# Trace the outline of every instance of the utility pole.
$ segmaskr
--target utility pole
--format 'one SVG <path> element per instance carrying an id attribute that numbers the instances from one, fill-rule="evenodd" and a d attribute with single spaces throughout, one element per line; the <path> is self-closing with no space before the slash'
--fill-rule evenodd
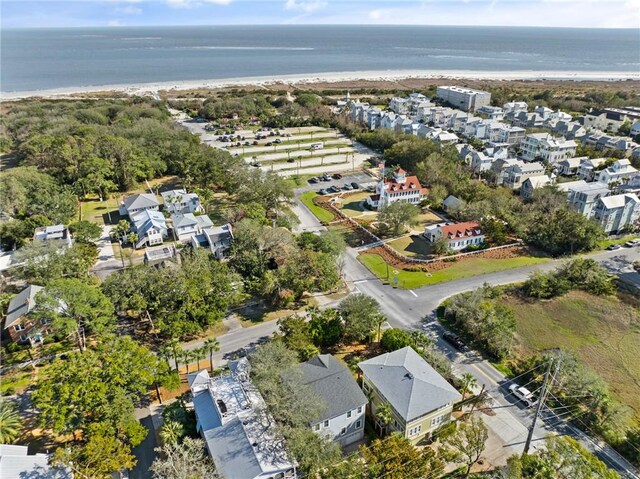
<path id="1" fill-rule="evenodd" d="M 523 455 L 529 454 L 528 453 L 534 432 L 534 431 L 538 417 L 542 408 L 543 404 L 546 399 L 547 389 L 549 385 L 551 370 L 553 363 L 554 359 L 550 358 L 547 366 L 539 400 L 536 409 L 535 414 L 530 427 L 524 448 Z"/>

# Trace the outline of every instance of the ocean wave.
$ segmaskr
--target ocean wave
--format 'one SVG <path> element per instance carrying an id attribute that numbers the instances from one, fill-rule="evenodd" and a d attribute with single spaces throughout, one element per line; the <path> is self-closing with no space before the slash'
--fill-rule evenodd
<path id="1" fill-rule="evenodd" d="M 287 47 L 265 46 L 183 46 L 179 47 L 174 47 L 175 49 L 198 50 L 250 50 L 248 51 L 257 50 L 273 50 L 296 51 L 309 51 L 315 49 L 312 47 Z"/>
<path id="2" fill-rule="evenodd" d="M 129 41 L 146 40 L 160 40 L 163 38 L 161 37 L 124 37 L 119 40 Z"/>

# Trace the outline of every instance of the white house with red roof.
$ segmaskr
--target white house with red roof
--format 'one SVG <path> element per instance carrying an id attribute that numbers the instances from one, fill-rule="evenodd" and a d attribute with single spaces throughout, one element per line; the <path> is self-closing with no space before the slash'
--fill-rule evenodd
<path id="1" fill-rule="evenodd" d="M 375 194 L 367 197 L 367 204 L 372 208 L 379 209 L 386 205 L 389 205 L 398 201 L 410 203 L 416 205 L 420 203 L 426 194 L 426 188 L 423 188 L 416 176 L 407 176 L 406 171 L 398 167 L 394 172 L 391 180 L 387 181 L 383 178 L 377 185 Z"/>
<path id="2" fill-rule="evenodd" d="M 478 222 L 472 221 L 460 223 L 444 223 L 436 224 L 425 227 L 424 237 L 430 242 L 434 242 L 443 237 L 448 240 L 450 249 L 456 251 L 462 250 L 470 246 L 479 245 L 485 242 L 485 237 Z"/>

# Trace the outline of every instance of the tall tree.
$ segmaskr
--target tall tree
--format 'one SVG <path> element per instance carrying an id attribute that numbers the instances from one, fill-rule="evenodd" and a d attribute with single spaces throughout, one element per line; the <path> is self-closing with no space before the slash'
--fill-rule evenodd
<path id="1" fill-rule="evenodd" d="M 159 456 L 153 463 L 151 467 L 154 479 L 215 479 L 220 476 L 216 474 L 214 466 L 211 460 L 205 452 L 205 445 L 203 440 L 186 437 L 181 444 L 167 443 L 161 447 L 156 449 Z"/>
<path id="2" fill-rule="evenodd" d="M 220 350 L 220 346 L 218 340 L 214 338 L 209 338 L 204 341 L 203 346 L 205 353 L 209 355 L 209 358 L 211 373 L 213 373 L 213 353 Z"/>
<path id="3" fill-rule="evenodd" d="M 0 444 L 11 444 L 20 436 L 22 429 L 22 421 L 19 415 L 18 409 L 14 403 L 6 399 L 0 399 Z"/>
<path id="4" fill-rule="evenodd" d="M 399 201 L 384 206 L 379 210 L 377 220 L 381 224 L 386 225 L 390 230 L 393 235 L 397 235 L 403 231 L 408 226 L 412 226 L 416 224 L 419 213 L 418 207 L 412 204 Z"/>
<path id="5" fill-rule="evenodd" d="M 381 311 L 379 303 L 374 298 L 361 294 L 353 294 L 343 300 L 338 307 L 344 321 L 344 332 L 346 337 L 353 340 L 362 341 L 367 338 L 376 327 L 384 316 Z"/>
<path id="6" fill-rule="evenodd" d="M 426 477 L 440 469 L 442 465 L 435 455 L 434 451 L 429 448 L 418 450 L 405 438 L 398 434 L 393 434 L 384 440 L 378 439 L 374 440 L 370 447 L 361 447 L 361 454 L 366 466 L 366 472 L 363 478 L 372 479 L 382 477 L 388 477 L 393 479 Z"/>
<path id="7" fill-rule="evenodd" d="M 469 476 L 472 466 L 477 463 L 483 453 L 488 436 L 488 431 L 486 426 L 480 417 L 472 415 L 465 421 L 458 422 L 455 433 L 446 439 L 446 443 L 453 448 L 454 454 L 454 461 L 466 465 L 465 477 Z"/>

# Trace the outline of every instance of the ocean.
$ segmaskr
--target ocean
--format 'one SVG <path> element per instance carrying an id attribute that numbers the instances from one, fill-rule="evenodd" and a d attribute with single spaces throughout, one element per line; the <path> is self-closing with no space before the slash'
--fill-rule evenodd
<path id="1" fill-rule="evenodd" d="M 504 72 L 517 71 L 550 72 L 629 72 L 637 75 L 640 70 L 640 30 L 538 28 L 508 27 L 373 26 L 277 26 L 134 27 L 1 30 L 0 92 L 13 92 L 94 86 L 278 76 L 335 72 L 411 70 Z"/>

